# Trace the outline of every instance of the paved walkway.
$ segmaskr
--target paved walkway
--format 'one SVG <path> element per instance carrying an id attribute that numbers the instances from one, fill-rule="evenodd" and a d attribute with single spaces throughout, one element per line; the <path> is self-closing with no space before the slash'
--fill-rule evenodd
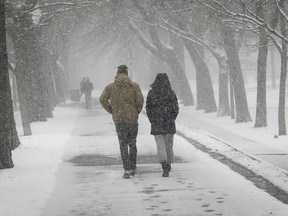
<path id="1" fill-rule="evenodd" d="M 174 137 L 176 162 L 172 166 L 172 171 L 169 178 L 161 177 L 162 172 L 155 156 L 156 146 L 153 137 L 149 134 L 150 126 L 146 117 L 141 114 L 139 128 L 138 145 L 138 173 L 131 179 L 122 179 L 123 170 L 119 156 L 118 142 L 113 124 L 110 116 L 99 108 L 91 111 L 81 111 L 76 120 L 72 138 L 63 156 L 64 161 L 57 172 L 56 184 L 52 193 L 43 210 L 42 216 L 80 216 L 129 215 L 134 216 L 171 215 L 204 216 L 208 215 L 247 216 L 261 216 L 270 215 L 287 216 L 288 206 L 282 203 L 256 187 L 250 182 L 221 163 L 211 158 L 206 154 L 196 149 L 189 143 L 179 136 Z"/>

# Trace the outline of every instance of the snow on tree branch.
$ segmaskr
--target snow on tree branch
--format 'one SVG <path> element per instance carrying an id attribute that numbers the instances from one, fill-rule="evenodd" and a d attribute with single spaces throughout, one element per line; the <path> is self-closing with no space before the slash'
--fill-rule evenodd
<path id="1" fill-rule="evenodd" d="M 264 20 L 257 16 L 256 15 L 250 16 L 249 15 L 237 12 L 233 12 L 226 7 L 218 1 L 214 0 L 210 0 L 219 7 L 222 11 L 213 7 L 212 6 L 208 4 L 203 2 L 202 4 L 208 8 L 221 15 L 230 16 L 236 20 L 244 22 L 249 22 L 249 23 L 254 25 L 263 27 L 264 28 L 268 31 L 286 42 L 288 42 L 288 38 L 287 38 L 273 28 Z M 246 8 L 248 11 L 246 12 L 249 12 L 250 11 Z M 250 13 L 252 13 L 251 10 Z"/>

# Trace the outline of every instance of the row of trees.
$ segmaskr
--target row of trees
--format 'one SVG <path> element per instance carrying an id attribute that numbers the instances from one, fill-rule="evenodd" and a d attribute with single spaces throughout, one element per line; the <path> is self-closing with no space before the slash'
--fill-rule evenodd
<path id="1" fill-rule="evenodd" d="M 241 60 L 239 56 L 239 49 L 245 49 L 244 40 L 255 41 L 254 37 L 259 37 L 254 46 L 258 48 L 257 75 L 257 101 L 255 127 L 267 127 L 266 87 L 268 45 L 277 47 L 281 56 L 281 69 L 279 93 L 278 120 L 279 128 L 278 135 L 286 135 L 285 110 L 285 91 L 287 71 L 287 12 L 286 14 L 287 5 L 284 0 L 278 0 L 270 1 L 262 0 L 252 1 L 238 0 L 234 1 L 222 0 L 188 1 L 147 1 L 144 3 L 140 1 L 134 0 L 134 12 L 130 19 L 131 27 L 138 37 L 148 49 L 152 50 L 156 48 L 158 52 L 169 48 L 159 45 L 164 42 L 157 38 L 163 30 L 172 34 L 182 41 L 190 55 L 196 70 L 197 100 L 197 109 L 203 109 L 207 112 L 211 112 L 215 111 L 214 98 L 209 70 L 203 56 L 203 46 L 214 56 L 218 63 L 219 73 L 219 99 L 218 116 L 229 115 L 236 118 L 236 122 L 242 122 L 251 121 L 251 119 L 247 104 L 246 93 L 241 66 Z M 145 34 L 143 29 L 147 28 L 151 39 L 149 43 L 144 37 Z M 177 52 L 177 48 L 173 47 L 173 42 L 176 40 L 170 40 L 170 44 L 173 48 L 169 52 Z M 172 68 L 173 73 L 177 73 L 176 69 Z M 230 92 L 228 89 L 228 83 L 230 83 Z M 173 62 L 172 57 L 167 61 Z"/>
<path id="2" fill-rule="evenodd" d="M 138 0 L 126 0 L 109 2 L 101 5 L 102 10 L 109 13 L 92 16 L 95 20 L 105 19 L 106 27 L 94 32 L 94 43 L 99 44 L 104 42 L 97 36 L 105 34 L 105 41 L 109 37 L 109 42 L 119 44 L 119 39 L 125 46 L 133 41 L 131 37 L 136 40 L 134 53 L 140 45 L 150 52 L 153 57 L 153 65 L 157 68 L 166 67 L 161 71 L 168 71 L 173 79 L 172 83 L 184 105 L 194 105 L 194 98 L 186 77 L 185 67 L 183 57 L 184 48 L 187 50 L 194 64 L 196 72 L 196 109 L 211 112 L 217 111 L 218 116 L 230 116 L 238 122 L 252 121 L 248 107 L 239 51 L 247 49 L 245 42 L 254 43 L 254 47 L 258 49 L 257 70 L 257 101 L 255 127 L 267 127 L 266 87 L 268 47 L 273 46 L 277 48 L 281 56 L 281 65 L 278 114 L 279 135 L 286 135 L 285 110 L 285 91 L 287 67 L 287 37 L 286 33 L 287 23 L 287 3 L 283 0 L 274 0 L 270 1 L 264 0 L 251 1 L 247 0 L 237 0 L 233 1 L 227 0 L 182 0 L 178 1 L 170 0 L 157 1 L 153 0 L 142 1 Z M 205 52 L 209 52 L 217 60 L 219 71 L 219 97 L 218 110 L 216 106 L 209 68 L 205 56 Z M 127 36 L 127 32 L 132 30 L 135 34 Z M 109 22 L 114 22 L 112 26 Z M 97 30 L 98 25 L 94 25 Z M 116 28 L 117 33 L 115 37 Z"/>
<path id="3" fill-rule="evenodd" d="M 75 17 L 75 11 L 71 11 L 71 7 L 77 8 L 78 6 L 76 1 L 67 2 L 54 0 L 24 0 L 26 1 L 15 0 L 7 1 L 1 0 L 1 66 L 1 96 L 0 101 L 1 105 L 0 112 L 1 116 L 0 123 L 1 131 L 0 144 L 0 169 L 9 168 L 13 167 L 11 155 L 11 150 L 15 149 L 20 144 L 15 124 L 13 110 L 10 87 L 9 82 L 6 37 L 11 41 L 9 53 L 9 59 L 17 67 L 11 71 L 16 78 L 17 88 L 24 136 L 32 134 L 30 123 L 38 121 L 47 121 L 47 118 L 53 118 L 53 113 L 54 107 L 64 102 L 68 98 L 67 79 L 67 68 L 69 52 L 68 42 L 70 31 L 72 32 L 76 22 L 68 22 L 68 20 Z"/>
<path id="4" fill-rule="evenodd" d="M 268 46 L 273 46 L 277 48 L 281 56 L 281 69 L 279 93 L 279 135 L 286 135 L 285 110 L 285 93 L 287 70 L 287 6 L 285 0 L 258 0 L 254 1 L 246 0 L 160 0 L 116 0 L 112 1 L 96 0 L 16 0 L 6 1 L 6 12 L 4 13 L 4 0 L 1 0 L 1 60 L 0 125 L 1 131 L 0 156 L 0 168 L 7 168 L 12 167 L 11 150 L 20 145 L 15 125 L 7 68 L 6 36 L 12 43 L 9 59 L 15 59 L 16 66 L 15 71 L 24 135 L 32 135 L 30 123 L 37 121 L 45 121 L 53 116 L 53 110 L 56 105 L 65 101 L 68 95 L 69 57 L 72 53 L 80 53 L 84 56 L 91 55 L 97 58 L 101 55 L 107 54 L 111 50 L 119 50 L 115 56 L 133 56 L 135 62 L 143 60 L 141 53 L 148 53 L 152 57 L 145 60 L 152 74 L 159 70 L 168 72 L 175 90 L 184 105 L 196 105 L 196 109 L 207 112 L 217 112 L 217 116 L 230 116 L 238 122 L 246 122 L 252 120 L 249 113 L 239 51 L 246 48 L 244 41 L 254 42 L 258 50 L 257 73 L 257 102 L 255 127 L 267 127 L 266 106 L 266 79 Z M 219 101 L 217 107 L 208 63 L 205 58 L 205 52 L 210 52 L 218 64 L 219 72 Z M 188 83 L 187 74 L 191 71 L 185 71 L 184 49 L 188 52 L 196 70 L 196 99 Z M 136 77 L 144 79 L 143 74 L 132 74 Z"/>

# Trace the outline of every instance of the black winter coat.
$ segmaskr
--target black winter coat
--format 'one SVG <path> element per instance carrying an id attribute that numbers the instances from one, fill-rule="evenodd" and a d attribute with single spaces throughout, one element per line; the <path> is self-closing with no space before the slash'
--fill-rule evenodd
<path id="1" fill-rule="evenodd" d="M 151 124 L 151 135 L 170 134 L 176 134 L 175 120 L 178 114 L 179 110 L 178 101 L 175 93 L 171 88 L 169 80 L 167 74 L 158 74 L 154 83 L 151 85 L 152 87 L 147 96 L 146 105 L 146 112 L 149 120 Z"/>

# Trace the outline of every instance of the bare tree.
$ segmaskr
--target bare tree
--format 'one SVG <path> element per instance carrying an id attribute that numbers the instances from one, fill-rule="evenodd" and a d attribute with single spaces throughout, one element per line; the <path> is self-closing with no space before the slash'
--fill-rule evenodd
<path id="1" fill-rule="evenodd" d="M 165 30 L 172 32 L 176 36 L 181 38 L 193 62 L 196 72 L 196 88 L 197 92 L 196 109 L 199 110 L 205 110 L 205 112 L 213 112 L 217 111 L 217 108 L 215 100 L 213 87 L 209 69 L 204 59 L 204 44 L 202 43 L 204 39 L 203 35 L 207 32 L 207 28 L 203 26 L 207 26 L 207 14 L 199 12 L 200 8 L 197 4 L 193 4 L 194 8 L 187 10 L 187 8 L 190 4 L 184 1 L 175 1 L 167 0 L 165 7 L 158 6 L 159 10 L 155 7 L 154 8 L 157 12 L 162 23 L 157 24 L 157 26 Z M 194 32 L 195 37 L 191 38 L 192 34 L 189 32 Z M 167 28 L 163 27 L 162 24 L 163 23 Z M 158 11 L 161 10 L 161 13 Z"/>
<path id="2" fill-rule="evenodd" d="M 235 2 L 242 5 L 245 9 L 244 12 L 234 11 L 226 5 L 229 5 L 226 0 L 209 0 L 203 4 L 205 5 L 216 13 L 223 16 L 227 16 L 233 20 L 239 23 L 239 22 L 246 25 L 250 25 L 254 28 L 262 28 L 261 32 L 264 36 L 264 29 L 266 34 L 267 34 L 279 51 L 281 56 L 281 72 L 280 79 L 279 96 L 278 119 L 278 130 L 279 135 L 286 135 L 285 108 L 285 95 L 287 71 L 287 45 L 288 41 L 286 28 L 287 28 L 288 15 L 287 10 L 287 2 L 284 0 L 279 0 L 269 1 L 269 4 L 275 4 L 270 8 L 277 7 L 277 12 L 273 15 L 274 21 L 268 23 L 259 12 L 259 9 L 257 14 L 253 12 L 250 8 L 246 6 L 249 1 L 240 0 Z M 259 117 L 255 126 L 259 125 L 259 121 L 261 121 L 261 125 L 265 125 L 265 120 L 263 120 L 265 111 L 259 107 L 257 112 Z M 279 14 L 280 18 L 280 28 L 276 28 L 277 23 L 276 21 Z M 259 97 L 258 101 L 263 101 L 263 97 Z M 261 40 L 264 41 L 263 35 Z M 261 1 L 257 3 L 261 5 Z M 214 4 L 212 6 L 208 4 Z M 264 69 L 259 69 L 262 71 Z M 278 41 L 281 40 L 281 43 Z M 263 82 L 260 83 L 263 85 Z M 263 89 L 263 86 L 260 88 Z"/>
<path id="3" fill-rule="evenodd" d="M 267 125 L 267 114 L 266 93 L 266 73 L 267 67 L 268 45 L 268 37 L 264 28 L 260 26 L 258 27 L 259 37 L 259 49 L 258 53 L 257 70 L 257 103 L 256 108 L 255 127 L 266 127 Z M 265 2 L 264 0 L 260 0 L 255 2 L 256 8 L 256 15 L 264 19 L 264 6 Z"/>
<path id="4" fill-rule="evenodd" d="M 16 131 L 14 117 L 13 108 L 13 104 L 11 94 L 10 82 L 9 81 L 7 51 L 6 38 L 5 15 L 5 0 L 0 0 L 0 123 L 1 121 L 0 128 L 0 169 L 11 168 L 15 165 L 13 165 L 11 150 L 13 146 L 19 145 L 19 140 Z"/>
<path id="5" fill-rule="evenodd" d="M 157 26 L 150 25 L 148 24 L 156 21 L 156 14 L 151 5 L 145 5 L 146 9 L 138 0 L 133 0 L 134 4 L 143 17 L 143 21 L 147 24 L 149 35 L 151 42 L 148 41 L 144 36 L 143 32 L 139 29 L 131 17 L 130 21 L 132 30 L 134 31 L 136 35 L 145 47 L 151 51 L 154 54 L 165 61 L 177 78 L 180 92 L 180 99 L 183 101 L 184 105 L 194 105 L 194 99 L 185 73 L 184 72 L 183 67 L 176 54 L 174 50 L 164 44 L 159 37 Z"/>
<path id="6" fill-rule="evenodd" d="M 235 96 L 236 116 L 236 122 L 244 122 L 251 121 L 251 118 L 248 107 L 245 87 L 242 72 L 241 65 L 235 40 L 235 30 L 230 26 L 223 24 L 222 29 L 222 35 L 224 43 L 224 47 L 227 54 L 228 60 L 229 69 L 231 77 L 233 90 Z"/>
<path id="7" fill-rule="evenodd" d="M 286 129 L 285 110 L 285 100 L 286 88 L 287 68 L 287 42 L 284 38 L 288 38 L 287 37 L 287 17 L 282 13 L 280 17 L 280 25 L 281 33 L 284 37 L 282 39 L 281 60 L 281 73 L 280 78 L 279 97 L 278 118 L 278 134 L 281 135 L 286 135 L 287 133 Z M 280 11 L 284 11 L 285 9 L 285 0 L 280 0 L 278 5 Z M 277 0 L 275 1 L 278 2 Z"/>

